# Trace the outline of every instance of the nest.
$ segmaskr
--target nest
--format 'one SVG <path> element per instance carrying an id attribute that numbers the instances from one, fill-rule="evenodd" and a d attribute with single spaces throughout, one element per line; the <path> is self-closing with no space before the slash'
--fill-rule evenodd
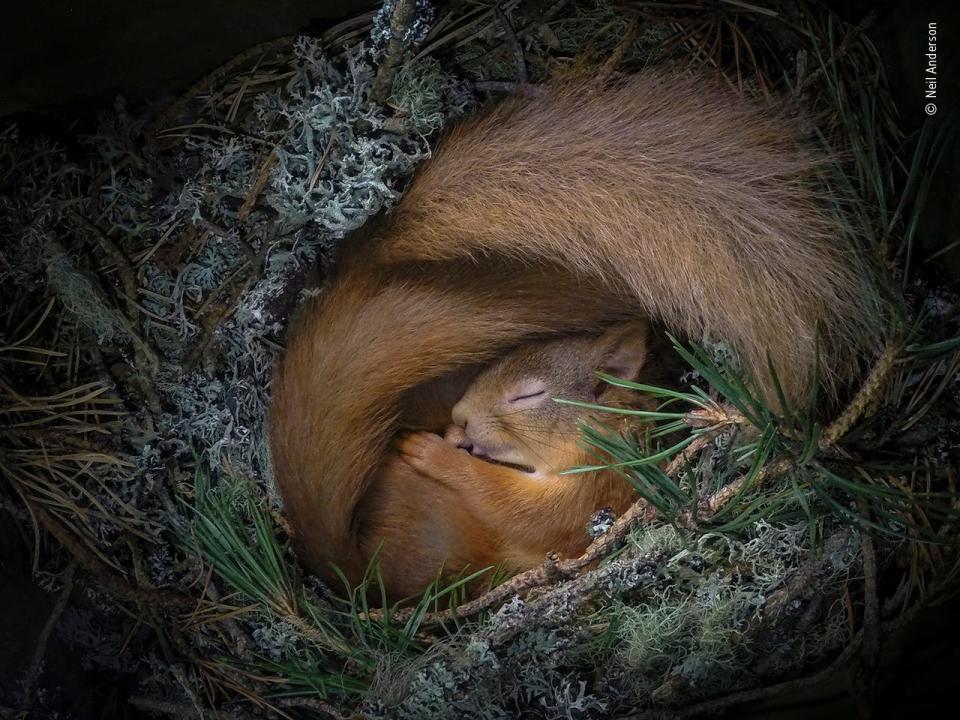
<path id="1" fill-rule="evenodd" d="M 914 275 L 913 240 L 926 174 L 943 140 L 931 125 L 911 139 L 900 136 L 874 50 L 862 32 L 820 9 L 783 1 L 775 12 L 740 2 L 632 3 L 507 2 L 432 9 L 424 2 L 390 0 L 380 11 L 351 18 L 317 37 L 284 38 L 252 49 L 210 74 L 162 111 L 130 112 L 119 102 L 91 134 L 65 138 L 66 146 L 7 127 L 0 136 L 3 195 L 0 199 L 0 499 L 33 548 L 35 578 L 58 598 L 16 696 L 7 704 L 52 713 L 42 662 L 51 633 L 82 650 L 86 663 L 129 679 L 129 703 L 147 712 L 186 717 L 508 717 L 694 716 L 817 682 L 854 660 L 865 699 L 883 637 L 953 585 L 956 566 L 955 460 L 960 436 L 960 347 L 953 294 Z M 668 465 L 644 464 L 628 474 L 643 499 L 621 519 L 598 518 L 591 547 L 582 559 L 554 559 L 465 603 L 459 585 L 434 586 L 412 608 L 371 610 L 366 603 L 375 573 L 362 588 L 326 588 L 302 574 L 289 546 L 265 451 L 264 420 L 273 363 L 281 355 L 286 320 L 305 289 L 310 267 L 328 268 L 340 239 L 392 205 L 444 126 L 494 95 L 534 86 L 560 72 L 625 73 L 659 61 L 716 73 L 745 95 L 782 94 L 811 111 L 819 140 L 843 159 L 831 181 L 868 254 L 892 269 L 890 341 L 847 404 L 826 417 L 817 399 L 787 415 L 768 409 L 738 381 L 735 362 L 716 351 L 685 351 L 701 389 L 669 396 L 689 408 L 662 414 L 663 437 L 686 428 L 684 442 L 661 450 Z M 644 457 L 636 443 L 596 433 L 586 438 L 615 463 Z"/>

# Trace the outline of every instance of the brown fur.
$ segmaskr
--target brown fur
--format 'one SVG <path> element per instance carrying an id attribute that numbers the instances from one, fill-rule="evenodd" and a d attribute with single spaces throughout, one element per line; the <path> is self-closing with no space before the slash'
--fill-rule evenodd
<path id="1" fill-rule="evenodd" d="M 382 538 L 381 566 L 391 567 L 390 590 L 401 594 L 435 572 L 437 548 L 457 546 L 472 563 L 499 557 L 503 543 L 447 486 L 407 470 L 386 449 L 405 404 L 426 398 L 424 383 L 460 368 L 467 379 L 479 364 L 528 338 L 589 329 L 629 312 L 649 314 L 673 331 L 700 338 L 705 332 L 730 342 L 759 377 L 765 375 L 768 351 L 790 396 L 797 398 L 809 387 L 814 331 L 819 322 L 823 339 L 821 366 L 828 376 L 843 380 L 872 336 L 852 258 L 835 220 L 820 208 L 813 178 L 821 159 L 802 148 L 789 121 L 702 81 L 648 73 L 599 90 L 585 83 L 559 86 L 540 97 L 512 99 L 456 127 L 415 179 L 375 246 L 353 254 L 327 293 L 307 303 L 292 331 L 286 359 L 275 380 L 270 432 L 274 468 L 303 561 L 329 580 L 332 561 L 356 582 Z M 424 521 L 416 528 L 404 524 L 420 512 Z"/>
<path id="2" fill-rule="evenodd" d="M 768 351 L 790 395 L 800 394 L 810 381 L 816 320 L 821 321 L 823 368 L 829 374 L 845 375 L 867 332 L 864 320 L 870 296 L 852 270 L 851 249 L 844 246 L 839 222 L 821 209 L 813 177 L 825 160 L 799 143 L 793 121 L 782 112 L 752 104 L 702 79 L 646 73 L 597 92 L 589 82 L 562 85 L 537 98 L 514 98 L 454 128 L 433 160 L 425 165 L 394 215 L 391 230 L 380 249 L 381 258 L 434 260 L 457 257 L 508 256 L 530 263 L 562 258 L 566 266 L 613 289 L 636 296 L 651 315 L 672 329 L 698 339 L 706 332 L 733 344 L 756 377 L 766 379 Z"/>

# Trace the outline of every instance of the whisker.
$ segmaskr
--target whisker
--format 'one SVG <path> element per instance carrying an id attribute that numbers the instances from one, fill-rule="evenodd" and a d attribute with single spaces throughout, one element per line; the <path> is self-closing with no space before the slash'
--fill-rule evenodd
<path id="1" fill-rule="evenodd" d="M 575 429 L 566 430 L 562 429 L 548 430 L 543 430 L 534 425 L 514 424 L 503 424 L 511 430 L 523 430 L 533 434 L 537 434 L 547 436 L 577 436 L 581 434 L 579 430 Z"/>
<path id="2" fill-rule="evenodd" d="M 521 431 L 517 431 L 511 427 L 509 428 L 516 439 L 522 443 L 532 452 L 540 457 L 541 461 L 546 459 L 537 453 L 526 441 L 528 440 L 532 441 L 533 439 Z M 556 450 L 564 449 L 560 446 L 537 439 L 537 442 L 541 445 Z M 547 436 L 550 436 L 554 433 L 541 433 Z"/>
<path id="3" fill-rule="evenodd" d="M 542 461 L 546 462 L 546 459 L 535 449 L 527 442 L 525 437 L 522 432 L 520 433 L 514 432 L 513 434 L 516 439 L 533 454 Z M 541 445 L 546 445 L 550 447 L 547 443 L 541 443 Z M 506 426 L 509 430 L 509 426 Z"/>
<path id="4" fill-rule="evenodd" d="M 507 417 L 518 414 L 528 412 L 530 411 L 530 408 L 522 408 L 514 410 L 505 412 L 498 413 L 492 417 L 498 418 Z"/>

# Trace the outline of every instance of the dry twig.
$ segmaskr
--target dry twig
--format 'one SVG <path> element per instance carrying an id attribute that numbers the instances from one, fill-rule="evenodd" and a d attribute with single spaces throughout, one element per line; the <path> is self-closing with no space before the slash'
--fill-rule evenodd
<path id="1" fill-rule="evenodd" d="M 53 630 L 56 626 L 68 602 L 73 590 L 73 582 L 77 564 L 75 560 L 67 566 L 62 577 L 63 586 L 55 604 L 41 632 L 29 666 L 24 677 L 22 691 L 24 709 L 28 709 L 32 703 L 33 688 L 40 675 L 41 664 L 46 654 L 47 646 Z"/>
<path id="2" fill-rule="evenodd" d="M 271 149 L 267 154 L 258 171 L 253 183 L 237 213 L 238 220 L 242 221 L 246 219 L 252 211 L 259 197 L 269 180 L 271 172 L 278 159 L 278 157 L 275 149 Z"/>
<path id="3" fill-rule="evenodd" d="M 406 47 L 406 37 L 415 18 L 416 6 L 415 0 L 397 0 L 390 21 L 390 39 L 371 88 L 370 97 L 373 102 L 379 104 L 385 103 L 392 91 L 394 79 L 401 65 Z"/>
<path id="4" fill-rule="evenodd" d="M 526 62 L 524 55 L 523 48 L 519 41 L 512 25 L 499 5 L 494 5 L 494 14 L 503 31 L 505 38 L 505 42 L 509 45 L 512 55 L 518 82 L 522 85 L 526 85 L 529 81 Z"/>
<path id="5" fill-rule="evenodd" d="M 200 720 L 244 720 L 255 717 L 249 714 L 210 708 L 198 708 L 188 703 L 180 703 L 142 696 L 132 696 L 127 700 L 130 705 L 152 714 L 170 716 L 181 719 L 188 718 L 196 718 Z"/>
<path id="6" fill-rule="evenodd" d="M 604 63 L 599 73 L 599 78 L 606 78 L 616 72 L 626 56 L 627 52 L 631 50 L 639 37 L 641 25 L 640 21 L 636 18 L 632 18 L 623 37 L 618 43 L 607 60 Z"/>
<path id="7" fill-rule="evenodd" d="M 158 115 L 152 126 L 153 133 L 164 130 L 183 110 L 190 101 L 222 82 L 245 63 L 273 52 L 290 47 L 296 39 L 292 36 L 284 36 L 260 44 L 243 51 L 196 82 L 183 93 L 162 112 Z"/>
<path id="8" fill-rule="evenodd" d="M 171 608 L 190 608 L 196 603 L 193 598 L 159 590 L 146 591 L 140 588 L 132 586 L 128 581 L 119 577 L 102 561 L 85 548 L 78 539 L 42 508 L 34 506 L 31 509 L 39 524 L 53 536 L 75 559 L 79 565 L 96 579 L 98 584 L 118 600 Z"/>

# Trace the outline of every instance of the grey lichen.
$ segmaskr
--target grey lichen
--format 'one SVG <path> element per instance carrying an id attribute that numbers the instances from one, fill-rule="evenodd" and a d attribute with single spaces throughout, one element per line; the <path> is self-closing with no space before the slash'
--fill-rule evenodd
<path id="1" fill-rule="evenodd" d="M 474 718 L 528 717 L 545 718 L 606 718 L 610 705 L 595 694 L 599 688 L 620 688 L 612 696 L 630 696 L 628 707 L 660 707 L 747 686 L 756 679 L 744 672 L 757 658 L 778 648 L 783 638 L 763 635 L 781 609 L 773 600 L 798 565 L 816 558 L 806 543 L 806 524 L 776 525 L 760 521 L 744 541 L 706 534 L 691 546 L 671 526 L 655 525 L 634 532 L 632 546 L 645 552 L 637 560 L 613 561 L 599 574 L 598 586 L 611 601 L 592 612 L 571 612 L 556 589 L 546 593 L 550 603 L 535 610 L 539 624 L 529 620 L 540 599 L 508 601 L 474 634 L 437 645 L 414 664 L 388 661 L 381 668 L 367 708 L 374 717 L 407 719 L 426 716 Z M 796 638 L 804 647 L 788 656 L 799 665 L 813 661 L 846 640 L 843 606 L 835 604 L 822 608 L 822 621 L 803 628 Z M 859 557 L 855 534 L 848 532 L 846 541 L 832 544 L 830 554 L 820 562 L 816 586 L 829 597 L 857 568 Z M 652 575 L 644 570 L 652 553 L 664 558 Z M 582 674 L 586 665 L 595 668 L 593 676 Z"/>
<path id="2" fill-rule="evenodd" d="M 588 683 L 565 667 L 570 644 L 562 632 L 538 629 L 520 636 L 506 648 L 496 651 L 482 638 L 475 636 L 458 645 L 450 644 L 434 649 L 425 657 L 429 660 L 412 665 L 397 663 L 390 695 L 383 692 L 384 678 L 375 687 L 376 693 L 363 711 L 371 717 L 395 720 L 416 720 L 427 717 L 458 719 L 496 720 L 516 717 L 577 719 L 602 716 L 608 705 L 587 690 Z"/>
<path id="3" fill-rule="evenodd" d="M 47 280 L 50 287 L 76 319 L 92 333 L 100 343 L 112 342 L 118 335 L 129 340 L 126 327 L 114 306 L 106 300 L 100 287 L 91 278 L 88 271 L 79 267 L 63 246 L 56 240 L 50 237 L 34 239 L 42 246 Z"/>
<path id="4" fill-rule="evenodd" d="M 93 347 L 120 384 L 136 372 L 134 330 L 155 347 L 163 361 L 150 382 L 159 395 L 162 411 L 145 424 L 135 413 L 118 421 L 113 451 L 123 462 L 104 465 L 90 491 L 64 483 L 61 492 L 82 507 L 98 492 L 98 511 L 85 518 L 90 534 L 109 552 L 123 549 L 122 523 L 131 522 L 144 546 L 144 576 L 161 588 L 193 583 L 199 568 L 171 546 L 167 532 L 182 533 L 189 523 L 190 478 L 170 475 L 171 467 L 200 463 L 213 472 L 228 472 L 257 480 L 257 492 L 271 492 L 265 425 L 271 375 L 300 279 L 312 264 L 328 262 L 341 238 L 396 202 L 411 171 L 430 154 L 429 135 L 462 110 L 471 99 L 431 60 L 404 72 L 396 86 L 411 126 L 384 128 L 384 109 L 367 99 L 374 69 L 362 45 L 331 53 L 316 39 L 303 37 L 288 51 L 284 80 L 247 93 L 244 117 L 221 131 L 186 121 L 160 130 L 160 146 L 144 145 L 144 118 L 132 116 L 121 102 L 83 142 L 83 162 L 73 163 L 64 149 L 41 138 L 22 139 L 15 126 L 0 131 L 0 162 L 4 191 L 0 196 L 0 281 L 24 294 L 51 292 L 57 297 L 58 341 Z M 70 212 L 88 219 L 133 264 L 138 290 L 139 317 L 126 317 L 125 287 L 93 235 L 70 222 Z M 252 640 L 267 658 L 295 652 L 298 635 L 282 622 L 253 622 Z M 209 348 L 192 367 L 185 367 L 195 347 L 203 340 L 211 313 L 229 303 L 229 311 L 209 336 Z M 247 275 L 253 280 L 233 299 L 233 284 Z M 83 646 L 91 634 L 78 631 L 70 639 Z M 243 208 L 263 173 L 262 190 Z"/>
<path id="5" fill-rule="evenodd" d="M 473 96 L 465 90 L 463 84 L 444 71 L 437 60 L 428 57 L 405 65 L 400 69 L 394 82 L 392 99 L 397 105 L 402 117 L 406 117 L 416 132 L 428 135 L 439 131 L 453 118 L 463 114 L 476 105 Z"/>

